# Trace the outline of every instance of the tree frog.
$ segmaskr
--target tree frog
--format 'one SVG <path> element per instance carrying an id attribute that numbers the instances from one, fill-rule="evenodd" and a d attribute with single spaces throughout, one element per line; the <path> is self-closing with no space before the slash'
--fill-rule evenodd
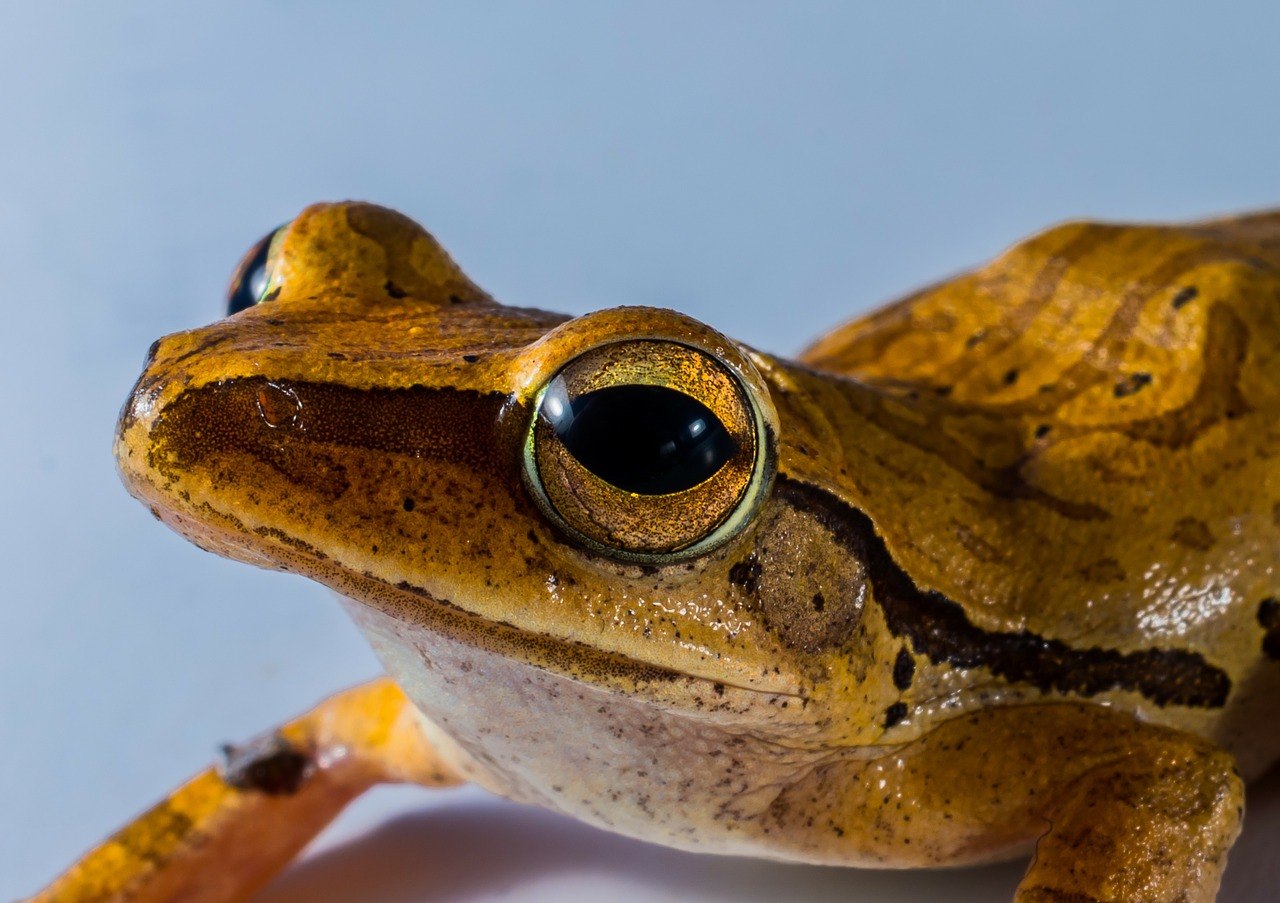
<path id="1" fill-rule="evenodd" d="M 115 449 L 125 486 L 161 520 L 205 549 L 265 567 L 303 574 L 335 590 L 390 676 L 340 694 L 299 718 L 241 746 L 89 854 L 35 899 L 41 901 L 233 901 L 247 898 L 350 800 L 378 782 L 475 783 L 614 831 L 680 848 L 815 863 L 897 868 L 954 865 L 1030 855 L 1017 902 L 1212 901 L 1243 814 L 1243 786 L 1280 756 L 1280 278 L 1280 213 L 1177 226 L 1060 225 L 1019 244 L 988 265 L 921 291 L 828 334 L 792 361 L 749 348 L 676 311 L 627 306 L 574 318 L 499 304 L 470 281 L 429 233 L 400 214 L 365 203 L 314 205 L 253 249 L 232 282 L 231 317 L 156 341 L 119 419 Z"/>

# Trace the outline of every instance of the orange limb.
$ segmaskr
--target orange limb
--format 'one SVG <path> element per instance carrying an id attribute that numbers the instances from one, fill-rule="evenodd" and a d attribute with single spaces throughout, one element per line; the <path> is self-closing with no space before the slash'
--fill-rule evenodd
<path id="1" fill-rule="evenodd" d="M 203 772 L 93 850 L 27 903 L 231 903 L 246 900 L 291 860 L 349 802 L 377 783 L 411 782 L 439 788 L 462 782 L 421 735 L 414 707 L 395 684 L 383 678 L 339 694 L 276 731 L 239 748 L 228 748 L 226 765 Z"/>

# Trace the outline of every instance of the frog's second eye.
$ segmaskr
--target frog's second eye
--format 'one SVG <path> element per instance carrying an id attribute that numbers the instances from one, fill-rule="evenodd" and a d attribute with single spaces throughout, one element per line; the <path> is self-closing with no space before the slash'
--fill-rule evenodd
<path id="1" fill-rule="evenodd" d="M 287 227 L 282 226 L 269 233 L 256 243 L 246 254 L 235 269 L 227 294 L 227 316 L 231 315 L 253 306 L 265 300 L 269 290 L 274 260 L 278 253 L 280 241 Z"/>
<path id="2" fill-rule="evenodd" d="M 675 342 L 639 340 L 604 345 L 586 352 L 562 368 L 542 389 L 528 436 L 525 476 L 540 507 L 564 528 L 595 549 L 624 558 L 655 560 L 687 557 L 707 551 L 733 534 L 749 517 L 769 479 L 764 421 L 749 391 L 727 366 L 705 351 Z"/>

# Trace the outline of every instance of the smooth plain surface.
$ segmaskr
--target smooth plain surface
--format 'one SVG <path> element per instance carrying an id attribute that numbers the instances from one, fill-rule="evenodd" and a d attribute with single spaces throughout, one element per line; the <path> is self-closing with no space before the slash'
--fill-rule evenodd
<path id="1" fill-rule="evenodd" d="M 1067 217 L 1171 220 L 1280 204 L 1279 8 L 1273 4 L 1011 2 L 974 4 L 728 3 L 96 3 L 84 1 L 0 6 L 0 270 L 6 349 L 0 357 L 0 512 L 0 901 L 31 892 L 124 819 L 210 760 L 219 742 L 244 738 L 377 671 L 373 657 L 326 592 L 299 579 L 257 572 L 200 552 L 154 522 L 117 484 L 109 451 L 114 418 L 153 338 L 220 317 L 223 287 L 237 258 L 262 234 L 313 200 L 361 197 L 400 208 L 431 228 L 478 283 L 506 302 L 578 313 L 628 302 L 677 307 L 757 346 L 786 352 L 867 307 L 986 259 L 1026 233 Z M 1023 865 L 930 874 L 862 873 L 690 856 L 614 837 L 467 790 L 444 793 L 382 790 L 360 802 L 320 841 L 317 851 L 260 896 L 262 903 L 404 903 L 500 900 L 997 901 L 1009 898 Z M 1280 879 L 1280 780 L 1274 775 L 1251 798 L 1246 833 L 1228 871 L 1225 902 L 1275 901 Z"/>

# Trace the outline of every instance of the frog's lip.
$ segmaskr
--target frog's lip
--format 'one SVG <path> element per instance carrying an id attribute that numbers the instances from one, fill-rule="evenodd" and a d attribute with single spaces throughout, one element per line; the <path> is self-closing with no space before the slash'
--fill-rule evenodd
<path id="1" fill-rule="evenodd" d="M 269 527 L 250 528 L 231 513 L 222 512 L 203 502 L 198 513 L 185 513 L 163 487 L 157 485 L 145 469 L 134 467 L 126 443 L 117 439 L 117 463 L 128 492 L 148 506 L 154 517 L 204 550 L 262 568 L 301 574 L 356 602 L 424 630 L 445 634 L 460 642 L 519 659 L 535 667 L 595 686 L 608 685 L 661 702 L 693 704 L 708 715 L 734 708 L 734 698 L 808 698 L 798 684 L 779 675 L 763 675 L 754 687 L 734 678 L 731 672 L 716 674 L 680 670 L 615 651 L 597 648 L 581 641 L 546 633 L 527 632 L 515 625 L 491 619 L 404 581 L 394 586 L 374 575 L 355 573 L 310 544 Z"/>

